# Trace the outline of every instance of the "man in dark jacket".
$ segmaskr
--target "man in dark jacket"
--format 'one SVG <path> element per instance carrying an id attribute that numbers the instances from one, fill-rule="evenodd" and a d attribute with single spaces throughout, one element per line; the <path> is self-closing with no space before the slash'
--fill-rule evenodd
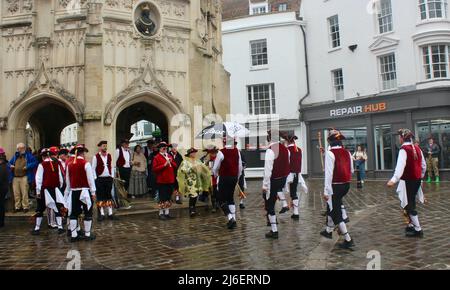
<path id="1" fill-rule="evenodd" d="M 181 198 L 179 192 L 178 193 L 179 188 L 177 179 L 176 178 L 178 171 L 178 169 L 183 161 L 183 157 L 178 151 L 178 144 L 170 144 L 169 147 L 170 151 L 169 154 L 171 155 L 177 166 L 174 168 L 175 180 L 174 186 L 174 190 L 176 194 L 176 203 L 178 204 L 182 204 Z"/>
<path id="2" fill-rule="evenodd" d="M 36 159 L 31 152 L 27 151 L 25 144 L 19 143 L 17 146 L 17 151 L 9 163 L 11 169 L 13 174 L 13 188 L 15 203 L 15 212 L 20 211 L 22 208 L 24 212 L 28 212 L 29 208 L 29 201 L 28 197 L 29 185 L 34 182 L 35 174 L 35 170 L 38 164 Z"/>
<path id="3" fill-rule="evenodd" d="M 7 192 L 8 192 L 9 182 L 10 171 L 8 161 L 7 161 L 4 149 L 0 147 L 0 228 L 4 226 L 5 210 L 5 200 Z"/>

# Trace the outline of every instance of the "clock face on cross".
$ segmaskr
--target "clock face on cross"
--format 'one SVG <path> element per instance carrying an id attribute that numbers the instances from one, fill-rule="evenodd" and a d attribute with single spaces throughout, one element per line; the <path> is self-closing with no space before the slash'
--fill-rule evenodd
<path id="1" fill-rule="evenodd" d="M 139 33 L 145 37 L 150 37 L 156 34 L 158 27 L 157 11 L 156 11 L 151 3 L 147 2 L 142 2 L 136 7 L 135 14 L 135 26 Z"/>

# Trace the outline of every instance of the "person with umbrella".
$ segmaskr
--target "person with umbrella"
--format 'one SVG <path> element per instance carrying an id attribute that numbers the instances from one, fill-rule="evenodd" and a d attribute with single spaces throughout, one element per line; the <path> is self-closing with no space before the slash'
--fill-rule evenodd
<path id="1" fill-rule="evenodd" d="M 233 229 L 237 227 L 236 218 L 236 208 L 234 198 L 234 192 L 240 176 L 243 170 L 242 161 L 239 150 L 234 145 L 234 140 L 227 145 L 227 139 L 225 136 L 223 139 L 224 148 L 219 151 L 215 160 L 213 169 L 214 175 L 218 180 L 218 195 L 217 199 L 221 208 L 228 219 L 227 228 L 229 229 Z"/>

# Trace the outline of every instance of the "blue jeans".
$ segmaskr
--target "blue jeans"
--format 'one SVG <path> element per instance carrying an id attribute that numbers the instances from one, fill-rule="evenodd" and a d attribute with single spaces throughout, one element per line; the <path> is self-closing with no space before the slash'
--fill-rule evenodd
<path id="1" fill-rule="evenodd" d="M 360 179 L 358 180 L 364 180 L 365 178 L 365 161 L 359 160 L 357 160 L 355 161 L 356 169 L 359 170 L 359 175 Z"/>

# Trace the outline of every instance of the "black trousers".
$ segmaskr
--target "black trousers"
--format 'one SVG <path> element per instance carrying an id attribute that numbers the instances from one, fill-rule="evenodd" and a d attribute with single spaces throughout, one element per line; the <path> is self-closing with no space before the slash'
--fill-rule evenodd
<path id="1" fill-rule="evenodd" d="M 159 194 L 159 199 L 160 203 L 170 202 L 173 191 L 173 184 L 157 184 L 157 186 Z"/>
<path id="2" fill-rule="evenodd" d="M 234 199 L 234 193 L 236 186 L 238 182 L 238 177 L 220 176 L 219 179 L 217 200 L 225 215 L 227 215 L 230 213 L 228 205 L 233 205 L 235 204 Z"/>
<path id="3" fill-rule="evenodd" d="M 43 217 L 43 214 L 47 207 L 46 208 L 46 203 L 44 190 L 42 190 L 40 198 L 36 198 L 37 204 L 36 213 L 36 217 Z M 61 215 L 61 209 L 63 208 L 63 204 L 59 203 L 56 202 L 56 195 L 55 188 L 47 188 L 48 191 L 50 195 L 53 199 L 55 201 L 58 212 L 54 212 L 56 217 L 60 217 Z"/>
<path id="4" fill-rule="evenodd" d="M 275 215 L 275 206 L 278 194 L 278 192 L 282 192 L 284 187 L 285 186 L 287 177 L 282 177 L 284 178 L 272 179 L 271 178 L 270 190 L 270 194 L 269 199 L 267 199 L 265 193 L 263 193 L 263 197 L 265 201 L 265 207 L 268 215 Z"/>
<path id="5" fill-rule="evenodd" d="M 111 177 L 98 177 L 95 181 L 96 189 L 96 193 L 97 201 L 101 202 L 102 201 L 108 201 L 112 200 L 112 194 L 111 194 L 113 183 L 113 178 Z"/>
<path id="6" fill-rule="evenodd" d="M 408 204 L 407 205 L 404 209 L 406 210 L 407 214 L 415 216 L 416 214 L 417 216 L 416 205 L 416 199 L 418 191 L 421 185 L 421 180 L 405 180 L 407 195 Z"/>
<path id="7" fill-rule="evenodd" d="M 79 191 L 72 191 L 72 198 L 71 196 L 72 204 L 72 208 L 70 218 L 72 220 L 78 219 L 79 216 L 82 212 L 84 215 L 84 220 L 88 221 L 93 219 L 92 218 L 92 214 L 94 205 L 92 201 L 92 197 L 89 193 L 89 197 L 91 200 L 92 205 L 90 209 L 87 208 L 87 205 L 80 201 L 81 190 L 77 190 Z"/>
<path id="8" fill-rule="evenodd" d="M 297 200 L 298 198 L 297 192 L 298 188 L 299 178 L 299 173 L 294 173 L 294 177 L 293 181 L 290 185 L 290 195 L 292 200 Z"/>
<path id="9" fill-rule="evenodd" d="M 120 178 L 125 181 L 124 187 L 128 192 L 130 178 L 131 170 L 131 168 L 129 168 L 119 167 L 119 170 Z"/>
<path id="10" fill-rule="evenodd" d="M 4 226 L 5 212 L 5 199 L 7 192 L 7 191 L 0 190 L 0 227 Z"/>
<path id="11" fill-rule="evenodd" d="M 342 201 L 343 197 L 347 194 L 350 188 L 350 183 L 345 183 L 341 184 L 333 184 L 332 187 L 333 191 L 333 195 L 331 196 L 332 200 L 332 205 L 333 209 L 331 211 L 327 203 L 327 215 L 331 217 L 335 225 L 337 225 L 342 222 L 343 222 L 342 213 Z"/>

